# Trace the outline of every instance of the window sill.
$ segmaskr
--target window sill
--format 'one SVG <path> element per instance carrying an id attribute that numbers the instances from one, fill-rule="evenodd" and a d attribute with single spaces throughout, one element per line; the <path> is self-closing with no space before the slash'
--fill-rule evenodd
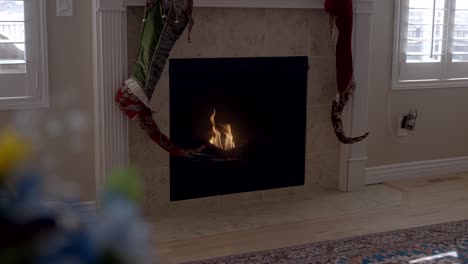
<path id="1" fill-rule="evenodd" d="M 436 89 L 459 88 L 468 88 L 468 79 L 459 79 L 461 80 L 456 80 L 436 81 L 438 80 L 432 81 L 401 81 L 393 85 L 392 90 L 408 90 L 431 89 Z"/>
<path id="2" fill-rule="evenodd" d="M 30 109 L 47 108 L 49 107 L 49 103 L 48 96 L 44 96 L 42 97 L 30 97 L 8 98 L 0 98 L 0 110 L 13 110 Z"/>

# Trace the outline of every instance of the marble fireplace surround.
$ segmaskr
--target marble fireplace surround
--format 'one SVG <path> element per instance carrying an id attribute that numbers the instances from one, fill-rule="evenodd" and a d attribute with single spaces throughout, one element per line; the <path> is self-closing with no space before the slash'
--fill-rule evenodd
<path id="1" fill-rule="evenodd" d="M 133 29 L 128 25 L 141 17 L 137 8 L 144 6 L 145 0 L 93 0 L 95 9 L 93 22 L 94 28 L 95 115 L 96 159 L 96 184 L 98 191 L 112 168 L 125 167 L 130 161 L 141 170 L 147 186 L 168 186 L 168 167 L 165 163 L 165 154 L 153 149 L 143 147 L 142 152 L 163 156 L 150 161 L 142 161 L 135 157 L 135 149 L 151 144 L 133 124 L 129 124 L 113 103 L 114 94 L 120 85 L 127 77 L 128 67 L 132 62 L 135 39 L 133 39 L 140 27 Z M 317 175 L 306 179 L 306 188 L 288 188 L 284 190 L 277 190 L 230 196 L 224 199 L 235 201 L 264 199 L 308 193 L 316 187 L 331 188 L 320 183 L 320 177 L 335 175 L 337 180 L 327 180 L 343 191 L 358 191 L 364 187 L 367 149 L 366 141 L 350 146 L 339 145 L 333 135 L 329 137 L 332 132 L 328 119 L 329 104 L 334 97 L 330 92 L 322 94 L 311 87 L 308 92 L 313 95 L 309 102 L 308 120 L 317 121 L 320 125 L 309 125 L 308 142 L 313 150 L 307 153 L 308 164 L 306 170 L 316 171 Z M 195 0 L 195 5 L 200 14 L 198 26 L 204 27 L 203 16 L 215 12 L 233 12 L 254 15 L 256 10 L 265 9 L 266 17 L 278 15 L 279 9 L 287 9 L 295 16 L 304 12 L 311 12 L 320 26 L 316 29 L 322 33 L 314 36 L 321 38 L 317 54 L 305 54 L 310 56 L 311 68 L 310 83 L 318 83 L 329 88 L 334 85 L 333 53 L 330 53 L 331 47 L 324 46 L 322 42 L 328 43 L 328 20 L 323 11 L 323 0 Z M 367 131 L 367 99 L 371 16 L 373 11 L 373 0 L 355 0 L 355 72 L 358 89 L 344 116 L 347 133 L 357 135 Z M 161 195 L 168 196 L 167 191 L 153 187 L 157 190 L 146 190 L 148 203 L 154 202 L 157 207 L 167 205 L 168 201 L 161 201 Z M 179 44 L 174 49 L 175 57 L 191 57 L 193 52 Z M 328 145 L 322 146 L 313 139 L 327 134 L 325 141 Z M 266 53 L 261 56 L 280 55 L 286 56 L 295 54 Z M 220 202 L 214 199 L 207 198 L 203 203 Z M 319 65 L 324 65 L 324 69 L 313 72 Z M 163 77 L 162 84 L 168 86 Z M 154 165 L 158 168 L 155 176 Z M 336 153 L 329 157 L 328 152 Z M 322 75 L 329 76 L 323 79 Z"/>

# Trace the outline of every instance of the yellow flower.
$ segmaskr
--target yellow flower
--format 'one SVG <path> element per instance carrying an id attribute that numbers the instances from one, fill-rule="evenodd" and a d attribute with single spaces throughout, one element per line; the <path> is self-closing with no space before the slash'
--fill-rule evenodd
<path id="1" fill-rule="evenodd" d="M 28 145 L 23 142 L 12 130 L 6 130 L 0 133 L 0 177 L 16 166 L 21 160 L 25 158 L 30 151 Z"/>

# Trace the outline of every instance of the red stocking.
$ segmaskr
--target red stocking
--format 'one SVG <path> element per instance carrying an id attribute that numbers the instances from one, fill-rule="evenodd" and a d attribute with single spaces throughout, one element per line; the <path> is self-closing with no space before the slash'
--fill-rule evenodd
<path id="1" fill-rule="evenodd" d="M 337 85 L 339 96 L 333 103 L 331 114 L 331 118 L 334 130 L 337 137 L 343 144 L 352 144 L 363 140 L 369 135 L 367 133 L 361 136 L 352 138 L 345 135 L 342 120 L 342 111 L 352 95 L 356 87 L 355 81 L 353 79 L 354 72 L 353 69 L 352 44 L 353 20 L 353 9 L 352 0 L 325 0 L 325 10 L 333 16 L 336 17 L 336 25 L 339 31 L 339 36 L 336 51 Z"/>
<path id="2" fill-rule="evenodd" d="M 119 107 L 127 116 L 131 120 L 137 121 L 139 125 L 152 140 L 172 155 L 180 156 L 184 156 L 189 155 L 197 150 L 185 150 L 176 146 L 172 143 L 168 137 L 163 134 L 155 122 L 153 118 L 151 109 L 148 107 L 131 92 L 128 87 L 124 84 L 119 90 L 115 99 Z"/>

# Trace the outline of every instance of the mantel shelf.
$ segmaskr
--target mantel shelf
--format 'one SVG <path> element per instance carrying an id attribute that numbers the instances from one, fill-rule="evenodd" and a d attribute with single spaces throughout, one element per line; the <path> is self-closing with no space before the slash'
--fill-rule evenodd
<path id="1" fill-rule="evenodd" d="M 288 8 L 311 9 L 323 9 L 324 0 L 194 0 L 194 5 L 197 7 L 215 7 L 238 8 Z M 147 0 L 124 0 L 125 6 L 144 6 Z"/>

